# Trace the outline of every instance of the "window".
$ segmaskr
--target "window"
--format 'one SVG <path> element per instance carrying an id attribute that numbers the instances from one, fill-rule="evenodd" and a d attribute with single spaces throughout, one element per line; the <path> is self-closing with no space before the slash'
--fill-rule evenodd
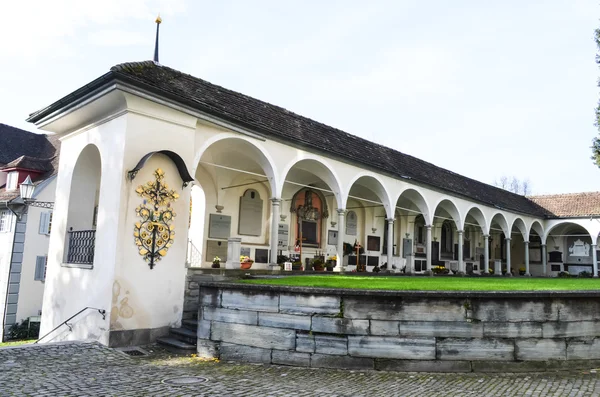
<path id="1" fill-rule="evenodd" d="M 18 172 L 14 171 L 13 172 L 9 172 L 7 177 L 6 190 L 14 190 L 17 188 L 18 180 Z"/>
<path id="2" fill-rule="evenodd" d="M 9 232 L 11 228 L 11 215 L 9 211 L 7 210 L 3 210 L 5 211 L 0 211 L 0 232 Z"/>
<path id="3" fill-rule="evenodd" d="M 40 214 L 39 233 L 40 234 L 49 235 L 51 230 L 52 220 L 52 212 L 43 212 Z"/>
<path id="4" fill-rule="evenodd" d="M 45 281 L 47 264 L 47 256 L 37 256 L 36 259 L 36 266 L 34 276 L 34 280 L 37 281 Z"/>

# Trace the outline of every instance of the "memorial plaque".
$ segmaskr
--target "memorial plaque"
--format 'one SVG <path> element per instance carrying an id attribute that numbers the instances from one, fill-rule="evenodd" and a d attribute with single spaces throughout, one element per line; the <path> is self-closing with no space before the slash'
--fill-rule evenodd
<path id="1" fill-rule="evenodd" d="M 257 192 L 253 190 L 247 190 L 240 199 L 239 223 L 238 232 L 241 235 L 260 236 L 262 231 L 263 201 Z"/>
<path id="2" fill-rule="evenodd" d="M 402 240 L 403 244 L 402 257 L 405 258 L 411 255 L 412 255 L 413 248 L 413 244 L 412 239 L 408 239 L 404 238 Z"/>
<path id="3" fill-rule="evenodd" d="M 380 249 L 380 237 L 378 236 L 367 236 L 367 250 L 370 251 L 379 251 Z"/>
<path id="4" fill-rule="evenodd" d="M 350 211 L 347 213 L 346 222 L 346 234 L 349 235 L 353 235 L 353 236 L 357 235 L 357 231 L 358 219 L 357 215 L 354 211 Z"/>
<path id="5" fill-rule="evenodd" d="M 288 246 L 289 236 L 289 225 L 285 224 L 279 224 L 278 227 L 278 248 L 285 248 Z"/>
<path id="6" fill-rule="evenodd" d="M 212 262 L 214 258 L 218 256 L 221 260 L 221 263 L 225 263 L 227 260 L 227 254 L 228 242 L 224 241 L 207 240 L 206 251 L 206 262 Z"/>
<path id="7" fill-rule="evenodd" d="M 251 252 L 251 248 L 249 247 L 241 247 L 240 250 L 240 256 L 246 256 L 250 257 Z"/>
<path id="8" fill-rule="evenodd" d="M 338 231 L 336 230 L 329 230 L 328 233 L 328 242 L 327 240 L 328 245 L 337 245 L 338 241 Z"/>
<path id="9" fill-rule="evenodd" d="M 231 221 L 231 217 L 226 215 L 214 214 L 209 214 L 209 238 L 215 238 L 226 239 L 230 237 Z"/>
<path id="10" fill-rule="evenodd" d="M 588 237 L 575 237 L 569 236 L 567 239 L 567 247 L 566 258 L 565 262 L 571 264 L 592 264 L 592 252 L 591 239 Z"/>
<path id="11" fill-rule="evenodd" d="M 258 263 L 269 263 L 269 250 L 267 249 L 257 249 L 259 248 L 255 249 L 255 262 Z"/>

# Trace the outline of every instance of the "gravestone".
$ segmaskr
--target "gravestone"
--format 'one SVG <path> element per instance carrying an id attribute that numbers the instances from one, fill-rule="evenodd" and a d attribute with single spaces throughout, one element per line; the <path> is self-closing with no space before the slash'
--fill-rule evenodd
<path id="1" fill-rule="evenodd" d="M 289 236 L 289 225 L 285 224 L 279 224 L 278 227 L 278 248 L 283 249 L 284 249 L 288 246 Z"/>
<path id="2" fill-rule="evenodd" d="M 207 240 L 206 251 L 206 262 L 212 262 L 215 257 L 219 257 L 223 263 L 227 260 L 228 247 L 228 243 L 224 241 Z"/>
<path id="3" fill-rule="evenodd" d="M 413 246 L 412 239 L 403 238 L 402 241 L 403 242 L 402 257 L 405 258 L 412 255 L 413 251 Z"/>
<path id="4" fill-rule="evenodd" d="M 259 193 L 249 188 L 240 199 L 239 225 L 238 230 L 238 234 L 243 235 L 260 236 L 262 231 L 263 200 L 261 199 Z"/>
<path id="5" fill-rule="evenodd" d="M 251 248 L 249 247 L 241 247 L 240 250 L 240 256 L 246 256 L 250 257 L 251 252 Z"/>
<path id="6" fill-rule="evenodd" d="M 231 221 L 231 217 L 226 215 L 214 214 L 209 214 L 209 238 L 226 239 L 230 237 Z"/>
<path id="7" fill-rule="evenodd" d="M 328 233 L 328 239 L 327 244 L 329 245 L 333 245 L 333 246 L 337 245 L 338 241 L 338 231 L 336 230 L 329 230 Z"/>
<path id="8" fill-rule="evenodd" d="M 267 249 L 261 249 L 257 248 L 256 250 L 255 248 L 255 257 L 254 259 L 256 263 L 269 263 L 269 250 Z"/>

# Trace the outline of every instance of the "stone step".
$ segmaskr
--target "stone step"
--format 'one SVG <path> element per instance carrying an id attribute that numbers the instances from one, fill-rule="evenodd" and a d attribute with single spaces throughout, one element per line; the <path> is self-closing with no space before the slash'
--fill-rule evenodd
<path id="1" fill-rule="evenodd" d="M 196 346 L 182 341 L 173 337 L 161 337 L 156 340 L 158 344 L 162 345 L 168 350 L 174 353 L 181 354 L 188 354 L 195 353 L 197 349 Z"/>
<path id="2" fill-rule="evenodd" d="M 198 327 L 198 320 L 194 319 L 185 319 L 187 320 L 183 320 L 182 323 L 183 328 L 186 328 L 196 332 Z"/>
<path id="3" fill-rule="evenodd" d="M 181 341 L 195 346 L 197 342 L 197 335 L 196 331 L 185 328 L 170 328 L 170 337 L 178 339 Z"/>

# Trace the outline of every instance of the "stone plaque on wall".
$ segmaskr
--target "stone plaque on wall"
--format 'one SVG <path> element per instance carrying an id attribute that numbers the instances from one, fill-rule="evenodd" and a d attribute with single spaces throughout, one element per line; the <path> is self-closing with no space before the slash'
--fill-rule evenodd
<path id="1" fill-rule="evenodd" d="M 249 247 L 241 247 L 240 252 L 240 256 L 246 256 L 250 257 L 251 252 L 251 248 Z"/>
<path id="2" fill-rule="evenodd" d="M 356 212 L 352 211 L 347 212 L 346 223 L 346 234 L 356 236 L 357 234 L 358 218 Z"/>
<path id="3" fill-rule="evenodd" d="M 226 239 L 230 237 L 231 221 L 231 217 L 226 215 L 214 214 L 209 214 L 209 238 L 215 238 Z"/>
<path id="4" fill-rule="evenodd" d="M 412 255 L 413 248 L 413 244 L 412 239 L 403 238 L 402 240 L 403 244 L 402 257 L 405 258 L 408 256 Z"/>
<path id="5" fill-rule="evenodd" d="M 267 249 L 261 249 L 257 248 L 256 250 L 255 248 L 255 257 L 254 259 L 256 263 L 269 263 L 269 250 Z"/>
<path id="6" fill-rule="evenodd" d="M 566 258 L 565 263 L 574 264 L 592 264 L 592 252 L 591 239 L 588 237 L 576 237 L 569 236 L 567 239 L 567 247 Z"/>
<path id="7" fill-rule="evenodd" d="M 285 224 L 279 224 L 278 227 L 278 248 L 287 248 L 289 239 L 289 225 Z"/>
<path id="8" fill-rule="evenodd" d="M 329 230 L 328 233 L 328 237 L 327 244 L 330 245 L 337 245 L 338 241 L 338 231 L 336 230 Z"/>
<path id="9" fill-rule="evenodd" d="M 240 199 L 239 224 L 238 233 L 242 235 L 260 236 L 262 231 L 263 201 L 255 190 L 250 190 L 246 191 Z"/>
<path id="10" fill-rule="evenodd" d="M 224 241 L 207 240 L 206 251 L 206 261 L 212 262 L 214 258 L 218 256 L 221 260 L 222 264 L 227 261 L 227 254 L 228 242 Z"/>

